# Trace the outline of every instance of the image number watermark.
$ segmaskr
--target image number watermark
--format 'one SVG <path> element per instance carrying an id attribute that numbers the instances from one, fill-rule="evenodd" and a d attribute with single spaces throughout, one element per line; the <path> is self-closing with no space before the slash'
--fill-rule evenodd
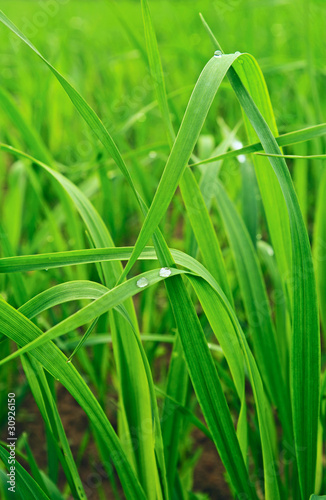
<path id="1" fill-rule="evenodd" d="M 8 468 L 7 479 L 8 491 L 15 493 L 16 489 L 16 443 L 17 439 L 16 434 L 16 402 L 14 393 L 8 393 L 8 430 L 7 445 L 9 453 L 8 458 Z"/>

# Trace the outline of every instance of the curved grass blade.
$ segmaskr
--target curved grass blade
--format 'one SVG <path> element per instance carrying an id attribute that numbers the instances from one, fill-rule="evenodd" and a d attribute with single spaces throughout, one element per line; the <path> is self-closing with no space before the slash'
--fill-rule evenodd
<path id="1" fill-rule="evenodd" d="M 15 463 L 15 467 L 16 479 L 17 483 L 15 487 L 15 491 L 19 494 L 24 491 L 24 497 L 27 500 L 49 500 L 49 498 L 40 487 L 38 484 L 16 460 Z M 0 444 L 0 458 L 7 468 L 9 468 L 8 463 L 9 453 Z M 8 488 L 8 484 L 6 484 L 6 489 Z M 17 495 L 14 493 L 15 497 Z"/>
<path id="2" fill-rule="evenodd" d="M 184 117 L 170 155 L 166 165 L 152 203 L 144 222 L 142 228 L 135 245 L 133 254 L 130 259 L 119 281 L 120 281 L 127 275 L 143 249 L 158 226 L 163 215 L 166 211 L 173 196 L 186 167 L 199 135 L 201 129 L 220 84 L 229 68 L 239 55 L 231 54 L 219 57 L 213 57 L 207 64 L 203 70 L 198 80 L 188 104 Z"/>
<path id="3" fill-rule="evenodd" d="M 98 320 L 98 318 L 95 318 L 90 325 L 87 330 L 78 344 L 75 348 L 71 355 L 68 357 L 67 362 L 68 363 L 70 363 L 75 355 L 78 351 L 85 343 L 93 331 L 97 324 Z"/>
<path id="4" fill-rule="evenodd" d="M 92 423 L 98 430 L 101 434 L 103 443 L 116 468 L 122 484 L 126 497 L 131 500 L 137 499 L 141 500 L 145 500 L 146 497 L 132 468 L 122 448 L 121 444 L 105 414 L 94 396 L 83 379 L 72 365 L 66 363 L 66 358 L 53 343 L 49 343 L 45 346 L 42 346 L 35 349 L 32 354 L 51 375 L 62 383 L 72 395 L 84 410 Z M 19 345 L 27 345 L 40 337 L 43 333 L 34 324 L 4 301 L 0 301 L 0 330 Z"/>
<path id="5" fill-rule="evenodd" d="M 276 257 L 282 277 L 288 275 L 291 270 L 291 257 L 290 230 L 286 206 L 281 189 L 273 171 L 266 158 L 254 156 L 253 161 L 266 217 L 269 231 Z M 241 60 L 242 64 L 238 64 L 236 69 L 243 85 L 247 89 L 256 105 L 269 127 L 273 136 L 277 136 L 278 132 L 268 90 L 262 73 L 257 63 L 253 57 L 249 55 L 245 55 Z M 243 113 L 248 138 L 251 143 L 256 140 L 258 134 L 251 125 L 245 113 Z"/>
<path id="6" fill-rule="evenodd" d="M 110 261 L 114 260 L 123 261 L 129 260 L 134 247 L 112 247 L 114 248 L 94 249 L 81 250 L 26 256 L 21 256 L 9 257 L 0 259 L 0 273 L 10 273 L 22 271 L 29 271 L 52 268 L 103 261 Z M 214 287 L 219 286 L 213 277 L 201 263 L 189 255 L 179 250 L 171 249 L 171 253 L 176 264 L 184 267 L 190 271 L 201 276 Z M 139 258 L 142 260 L 158 260 L 156 250 L 152 247 L 145 247 Z"/>
<path id="7" fill-rule="evenodd" d="M 100 297 L 109 290 L 108 288 L 98 283 L 84 280 L 80 280 L 57 285 L 46 290 L 35 296 L 19 308 L 19 311 L 31 320 L 33 318 L 45 310 L 68 301 L 84 299 L 95 299 Z"/>
<path id="8" fill-rule="evenodd" d="M 55 338 L 75 329 L 100 316 L 114 307 L 124 302 L 124 301 L 140 292 L 143 288 L 153 285 L 165 279 L 164 277 L 160 276 L 160 269 L 150 271 L 146 272 L 123 283 L 114 288 L 109 290 L 91 303 L 56 325 L 46 332 L 41 335 L 31 343 L 16 351 L 6 358 L 0 361 L 0 366 L 6 362 L 41 345 Z M 184 273 L 185 272 L 177 269 L 171 269 L 171 276 Z"/>
<path id="9" fill-rule="evenodd" d="M 319 159 L 324 160 L 326 157 L 326 155 L 292 155 L 276 154 L 266 153 L 256 152 L 255 155 L 270 157 L 284 158 L 287 159 Z"/>
<path id="10" fill-rule="evenodd" d="M 274 138 L 280 147 L 288 146 L 299 143 L 308 141 L 322 136 L 326 134 L 326 124 L 322 124 L 318 125 L 280 135 Z M 261 151 L 263 151 L 263 147 L 261 143 L 257 142 L 258 143 L 251 144 L 247 146 L 211 157 L 192 164 L 191 166 L 197 166 L 210 163 L 216 161 L 235 157 L 241 154 L 245 155 L 250 154 Z"/>

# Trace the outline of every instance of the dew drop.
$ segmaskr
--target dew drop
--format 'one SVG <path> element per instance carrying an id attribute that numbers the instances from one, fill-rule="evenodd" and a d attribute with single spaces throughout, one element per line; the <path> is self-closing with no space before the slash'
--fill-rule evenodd
<path id="1" fill-rule="evenodd" d="M 217 50 L 216 52 L 215 50 L 214 57 L 218 58 L 222 57 L 222 52 L 219 50 Z"/>
<path id="2" fill-rule="evenodd" d="M 164 267 L 160 269 L 159 274 L 160 277 L 165 277 L 163 278 L 169 277 L 172 273 L 171 269 L 167 267 Z"/>
<path id="3" fill-rule="evenodd" d="M 238 140 L 237 139 L 233 141 L 232 145 L 235 150 L 243 148 L 243 144 Z M 237 156 L 237 161 L 238 159 L 239 163 L 245 163 L 246 159 L 245 155 L 240 154 L 240 155 Z"/>
<path id="4" fill-rule="evenodd" d="M 274 251 L 272 247 L 268 247 L 267 252 L 269 256 L 273 256 L 274 255 Z"/>
<path id="5" fill-rule="evenodd" d="M 149 282 L 146 278 L 143 277 L 141 278 L 137 281 L 137 284 L 136 282 L 138 288 L 146 288 L 144 287 L 148 286 Z"/>
<path id="6" fill-rule="evenodd" d="M 45 270 L 47 273 L 48 269 L 48 268 L 46 268 Z"/>
<path id="7" fill-rule="evenodd" d="M 67 364 L 71 363 L 72 359 L 68 358 L 66 362 Z"/>

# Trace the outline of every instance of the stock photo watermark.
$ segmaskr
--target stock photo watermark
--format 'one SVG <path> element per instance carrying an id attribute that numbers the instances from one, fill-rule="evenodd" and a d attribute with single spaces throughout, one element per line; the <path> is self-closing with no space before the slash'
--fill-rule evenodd
<path id="1" fill-rule="evenodd" d="M 50 19 L 55 18 L 60 11 L 60 7 L 68 4 L 71 0 L 46 0 L 44 1 L 39 1 L 38 3 L 39 9 L 29 18 L 25 16 L 21 17 L 20 28 L 21 30 L 27 38 L 33 38 L 38 34 L 40 30 L 44 29 L 47 25 Z M 10 37 L 10 41 L 12 48 L 16 51 L 18 50 L 19 46 L 22 42 L 18 37 L 13 34 Z"/>
<path id="2" fill-rule="evenodd" d="M 16 443 L 17 439 L 16 434 L 16 401 L 14 393 L 8 393 L 8 428 L 7 445 L 9 453 L 8 458 L 8 470 L 7 477 L 8 491 L 15 493 L 16 491 Z"/>

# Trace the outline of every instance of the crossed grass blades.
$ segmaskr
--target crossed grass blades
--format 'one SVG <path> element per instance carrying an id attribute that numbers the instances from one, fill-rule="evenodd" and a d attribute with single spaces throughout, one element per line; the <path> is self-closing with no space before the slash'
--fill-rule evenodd
<path id="1" fill-rule="evenodd" d="M 281 148 L 325 135 L 325 123 L 279 136 L 265 81 L 256 60 L 250 54 L 224 54 L 204 18 L 203 23 L 216 51 L 203 69 L 194 88 L 177 132 L 172 121 L 159 50 L 147 0 L 141 2 L 147 49 L 121 18 L 122 24 L 149 68 L 170 151 L 152 202 L 147 207 L 148 191 L 143 182 L 136 182 L 108 129 L 76 90 L 1 11 L 0 21 L 25 43 L 52 72 L 79 113 L 120 170 L 144 220 L 134 247 L 115 247 L 110 230 L 81 188 L 69 179 L 69 168 L 57 163 L 37 132 L 31 128 L 5 89 L 0 90 L 1 104 L 28 146 L 28 154 L 7 143 L 0 147 L 13 164 L 10 183 L 12 207 L 19 206 L 10 235 L 1 229 L 3 257 L 0 266 L 12 301 L 0 300 L 1 363 L 3 372 L 9 379 L 14 360 L 19 356 L 30 388 L 46 427 L 48 455 L 48 473 L 39 469 L 25 436 L 19 460 L 27 462 L 32 475 L 17 463 L 17 498 L 87 498 L 88 494 L 78 472 L 78 464 L 71 451 L 56 404 L 54 379 L 64 385 L 86 414 L 114 494 L 119 498 L 113 466 L 127 499 L 150 499 L 196 498 L 180 474 L 179 459 L 186 422 L 197 426 L 213 441 L 226 470 L 233 497 L 241 499 L 315 499 L 325 486 L 323 456 L 325 408 L 321 403 L 326 390 L 326 376 L 322 376 L 317 291 L 313 261 L 303 208 L 299 201 Z M 197 157 L 194 152 L 210 107 L 226 77 L 241 106 L 249 144 L 236 151 L 230 150 L 238 129 L 229 131 L 224 123 L 227 139 L 206 159 Z M 23 207 L 20 196 L 27 180 L 35 192 L 58 251 L 44 255 L 36 243 L 30 255 L 14 256 L 21 232 Z M 222 162 L 232 157 L 252 154 L 253 170 L 248 156 L 244 157 L 243 183 L 252 194 L 259 187 L 271 243 L 256 242 L 257 203 L 247 196 L 248 210 L 241 216 L 223 184 L 217 179 Z M 145 290 L 151 299 L 159 282 L 164 281 L 176 331 L 176 335 L 141 335 L 133 297 Z M 179 186 L 185 208 L 189 242 L 184 251 L 171 249 L 159 227 Z M 164 392 L 153 381 L 151 361 L 141 341 L 173 342 L 173 352 L 166 376 Z M 114 430 L 105 412 L 106 380 L 109 370 L 110 346 L 112 342 L 119 399 L 118 431 Z M 34 294 L 26 272 L 61 270 L 66 282 L 54 285 L 49 281 L 42 292 Z M 231 270 L 217 236 L 212 215 L 215 203 L 235 262 Z M 324 205 L 325 176 L 322 176 L 321 193 L 317 207 L 316 242 L 325 240 Z M 59 219 L 67 221 L 70 234 L 82 248 L 85 228 L 90 249 L 68 250 L 58 224 Z M 323 284 L 324 260 L 316 249 L 315 259 L 321 311 L 326 304 Z M 42 181 L 51 183 L 60 201 L 56 214 L 52 212 L 43 193 Z M 236 274 L 248 327 L 238 313 L 230 284 Z M 267 268 L 279 299 L 271 310 L 262 264 Z M 248 422 L 253 418 L 245 388 L 246 379 L 250 383 L 255 409 L 255 439 L 250 435 Z M 195 310 L 198 302 L 218 344 L 208 344 L 202 320 Z M 128 278 L 136 262 L 153 261 L 151 269 Z M 95 371 L 83 347 L 97 344 L 94 352 L 101 370 Z M 189 396 L 192 387 L 207 425 L 198 420 Z M 63 493 L 56 485 L 60 463 L 67 481 Z M 104 195 L 110 184 L 102 169 L 99 182 Z M 8 498 L 5 469 L 1 470 L 2 497 Z M 66 335 L 88 325 L 85 334 L 74 340 Z M 52 311 L 59 305 L 66 314 L 58 323 Z M 94 273 L 79 264 L 96 264 L 97 278 L 89 279 Z M 83 376 L 84 369 L 96 389 L 93 393 Z M 6 466 L 7 452 L 4 444 L 0 449 L 1 459 Z M 76 301 L 80 308 L 72 312 L 67 303 Z M 258 482 L 250 471 L 263 469 Z M 42 321 L 41 312 L 49 311 L 50 321 Z M 111 335 L 93 333 L 100 327 Z M 227 402 L 231 390 L 235 408 Z M 158 397 L 163 398 L 163 406 L 159 410 Z M 18 346 L 12 352 L 10 339 Z"/>

